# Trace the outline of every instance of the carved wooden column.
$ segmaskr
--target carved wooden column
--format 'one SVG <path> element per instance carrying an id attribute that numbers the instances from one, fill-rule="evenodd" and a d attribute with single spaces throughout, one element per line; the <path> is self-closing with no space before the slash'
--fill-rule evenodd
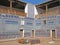
<path id="1" fill-rule="evenodd" d="M 46 3 L 46 17 L 48 14 L 48 5 Z"/>
<path id="2" fill-rule="evenodd" d="M 10 1 L 10 13 L 12 13 L 12 0 L 8 0 Z"/>

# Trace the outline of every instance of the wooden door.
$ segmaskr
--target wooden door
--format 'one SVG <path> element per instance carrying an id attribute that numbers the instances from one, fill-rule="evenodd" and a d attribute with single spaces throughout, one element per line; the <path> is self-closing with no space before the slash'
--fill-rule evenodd
<path id="1" fill-rule="evenodd" d="M 20 37 L 23 37 L 23 29 L 20 29 Z"/>
<path id="2" fill-rule="evenodd" d="M 55 30 L 52 30 L 52 38 L 55 38 Z"/>

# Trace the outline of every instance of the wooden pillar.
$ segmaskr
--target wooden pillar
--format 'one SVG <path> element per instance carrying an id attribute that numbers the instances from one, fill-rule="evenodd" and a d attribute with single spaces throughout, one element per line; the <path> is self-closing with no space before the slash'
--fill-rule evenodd
<path id="1" fill-rule="evenodd" d="M 16 10 L 14 10 L 14 14 L 16 15 Z"/>
<path id="2" fill-rule="evenodd" d="M 46 17 L 48 14 L 48 5 L 46 3 Z"/>
<path id="3" fill-rule="evenodd" d="M 1 12 L 1 6 L 0 8 L 0 14 Z"/>
<path id="4" fill-rule="evenodd" d="M 12 13 L 12 0 L 10 0 L 10 13 Z"/>
<path id="5" fill-rule="evenodd" d="M 1 7 L 0 9 L 0 14 L 1 12 Z"/>
<path id="6" fill-rule="evenodd" d="M 1 13 L 3 13 L 3 8 L 1 8 Z"/>
<path id="7" fill-rule="evenodd" d="M 6 8 L 4 8 L 3 13 L 6 14 Z"/>
<path id="8" fill-rule="evenodd" d="M 8 8 L 8 14 L 10 14 L 10 10 Z"/>
<path id="9" fill-rule="evenodd" d="M 60 9 L 59 11 L 60 8 L 58 7 L 57 11 L 57 15 L 59 15 L 60 13 Z"/>

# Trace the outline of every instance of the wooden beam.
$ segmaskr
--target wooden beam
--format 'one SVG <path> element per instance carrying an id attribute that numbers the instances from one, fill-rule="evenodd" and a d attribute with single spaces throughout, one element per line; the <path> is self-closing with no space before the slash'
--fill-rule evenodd
<path id="1" fill-rule="evenodd" d="M 59 1 L 57 0 L 47 3 L 42 4 L 38 5 L 37 6 L 37 7 L 41 7 L 46 5 L 47 4 L 48 5 L 52 3 Z"/>
<path id="2" fill-rule="evenodd" d="M 17 3 L 20 5 L 25 6 L 26 6 L 26 4 L 22 2 L 22 3 L 18 1 Z"/>

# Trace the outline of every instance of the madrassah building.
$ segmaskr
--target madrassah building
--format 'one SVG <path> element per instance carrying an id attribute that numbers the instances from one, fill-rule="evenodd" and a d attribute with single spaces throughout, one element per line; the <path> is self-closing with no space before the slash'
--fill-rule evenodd
<path id="1" fill-rule="evenodd" d="M 18 37 L 16 38 L 23 37 L 30 37 L 28 38 L 33 37 L 41 37 L 46 38 L 44 37 L 49 38 L 60 38 L 60 2 L 59 4 L 60 1 L 58 0 L 53 0 L 40 4 L 36 5 L 30 4 L 28 6 L 28 13 L 24 13 L 26 12 L 24 11 L 27 4 L 27 3 L 15 0 L 4 0 L 6 1 L 0 0 L 0 39 L 7 39 L 14 38 Z M 38 13 L 36 16 L 34 13 L 34 5 L 36 8 Z"/>

